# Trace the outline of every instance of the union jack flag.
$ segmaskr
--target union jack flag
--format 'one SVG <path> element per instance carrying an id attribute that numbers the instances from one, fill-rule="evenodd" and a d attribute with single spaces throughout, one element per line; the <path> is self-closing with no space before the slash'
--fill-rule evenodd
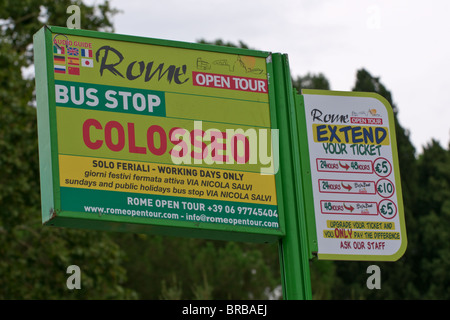
<path id="1" fill-rule="evenodd" d="M 79 55 L 79 49 L 77 48 L 72 47 L 68 47 L 67 49 L 68 55 L 77 56 Z"/>

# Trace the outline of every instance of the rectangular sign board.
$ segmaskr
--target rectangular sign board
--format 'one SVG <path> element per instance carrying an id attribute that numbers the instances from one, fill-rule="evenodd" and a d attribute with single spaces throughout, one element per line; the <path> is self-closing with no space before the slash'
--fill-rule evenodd
<path id="1" fill-rule="evenodd" d="M 373 93 L 338 92 L 314 90 L 302 90 L 309 155 L 309 160 L 318 251 L 318 259 L 347 260 L 367 260 L 394 261 L 399 259 L 406 249 L 406 235 L 395 132 L 394 118 L 392 108 L 384 98 Z"/>
<path id="2" fill-rule="evenodd" d="M 152 39 L 45 26 L 34 36 L 43 223 L 49 225 L 138 232 L 249 241 L 274 241 L 284 234 L 283 218 L 278 209 L 277 197 L 279 192 L 271 141 L 272 129 L 277 127 L 272 110 L 274 90 L 269 80 L 272 70 L 270 53 L 265 52 Z"/>

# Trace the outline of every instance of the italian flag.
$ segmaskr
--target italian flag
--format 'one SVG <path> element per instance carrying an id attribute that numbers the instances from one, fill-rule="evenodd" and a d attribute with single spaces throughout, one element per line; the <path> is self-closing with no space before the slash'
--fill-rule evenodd
<path id="1" fill-rule="evenodd" d="M 65 52 L 64 47 L 62 47 L 54 45 L 53 48 L 53 53 L 56 54 L 65 54 Z"/>

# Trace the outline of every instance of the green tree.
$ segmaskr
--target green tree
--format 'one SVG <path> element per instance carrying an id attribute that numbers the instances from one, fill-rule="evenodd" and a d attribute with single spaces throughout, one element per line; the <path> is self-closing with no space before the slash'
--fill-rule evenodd
<path id="1" fill-rule="evenodd" d="M 323 73 L 314 74 L 310 73 L 308 73 L 304 76 L 298 76 L 292 80 L 293 85 L 299 94 L 300 93 L 302 88 L 303 89 L 313 89 L 330 90 L 330 85 L 328 80 Z"/>
<path id="2" fill-rule="evenodd" d="M 127 255 L 127 259 L 124 265 L 128 272 L 128 280 L 126 284 L 137 291 L 141 299 L 267 299 L 267 293 L 273 290 L 279 283 L 278 257 L 276 244 L 256 244 L 157 236 L 130 234 L 122 234 L 117 236 L 117 240 L 123 250 Z"/>
<path id="3" fill-rule="evenodd" d="M 122 285 L 126 279 L 126 271 L 121 265 L 125 255 L 108 234 L 83 231 L 42 227 L 40 219 L 40 192 L 37 135 L 33 77 L 24 77 L 24 71 L 32 65 L 32 35 L 45 23 L 64 26 L 68 16 L 65 10 L 71 4 L 80 5 L 82 26 L 94 30 L 102 29 L 113 30 L 110 18 L 116 11 L 110 8 L 108 1 L 100 5 L 88 6 L 79 1 L 75 2 L 42 0 L 12 1 L 2 0 L 0 6 L 0 94 L 0 264 L 0 299 L 99 299 L 130 298 L 137 297 L 133 292 Z M 66 280 L 69 276 L 66 272 L 68 265 L 77 264 L 81 269 L 81 290 L 67 290 Z"/>
<path id="4" fill-rule="evenodd" d="M 199 39 L 201 40 L 197 40 L 198 43 L 205 44 L 220 46 L 232 47 L 246 49 L 252 49 L 247 44 L 242 41 L 239 41 L 238 45 L 232 42 L 226 42 L 221 39 L 217 39 L 213 41 L 208 41 L 204 39 Z"/>
<path id="5" fill-rule="evenodd" d="M 420 188 L 415 215 L 418 221 L 418 237 L 417 241 L 419 245 L 415 248 L 418 252 L 416 256 L 418 261 L 415 265 L 415 271 L 418 276 L 415 281 L 422 298 L 427 299 L 450 299 L 450 277 L 448 273 L 450 266 L 450 157 L 450 151 L 444 149 L 437 141 L 432 140 L 424 149 L 422 154 L 419 157 L 418 165 L 419 169 L 419 184 Z"/>

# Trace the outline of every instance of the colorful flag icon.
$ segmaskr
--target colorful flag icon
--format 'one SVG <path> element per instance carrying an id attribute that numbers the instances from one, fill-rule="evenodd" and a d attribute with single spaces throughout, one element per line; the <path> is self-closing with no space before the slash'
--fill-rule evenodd
<path id="1" fill-rule="evenodd" d="M 59 65 L 55 65 L 54 68 L 54 72 L 57 73 L 61 73 L 65 74 L 66 70 L 66 66 L 64 65 L 65 66 Z"/>
<path id="2" fill-rule="evenodd" d="M 79 54 L 79 49 L 74 47 L 68 47 L 67 49 L 68 55 L 74 56 L 78 56 Z"/>
<path id="3" fill-rule="evenodd" d="M 74 57 L 70 56 L 68 58 L 68 64 L 71 65 L 77 65 L 78 67 L 79 63 L 79 58 Z"/>
<path id="4" fill-rule="evenodd" d="M 93 59 L 88 59 L 82 58 L 81 63 L 82 66 L 85 67 L 91 67 L 92 69 L 93 65 Z"/>
<path id="5" fill-rule="evenodd" d="M 93 57 L 93 53 L 91 49 L 81 49 L 81 56 L 83 57 L 87 57 L 91 58 Z"/>
<path id="6" fill-rule="evenodd" d="M 54 45 L 53 50 L 54 54 L 65 54 L 65 50 L 64 47 L 60 46 Z"/>
<path id="7" fill-rule="evenodd" d="M 68 67 L 68 74 L 73 75 L 80 75 L 80 69 L 76 67 Z"/>
<path id="8" fill-rule="evenodd" d="M 65 57 L 63 56 L 54 56 L 54 64 L 65 64 Z"/>

